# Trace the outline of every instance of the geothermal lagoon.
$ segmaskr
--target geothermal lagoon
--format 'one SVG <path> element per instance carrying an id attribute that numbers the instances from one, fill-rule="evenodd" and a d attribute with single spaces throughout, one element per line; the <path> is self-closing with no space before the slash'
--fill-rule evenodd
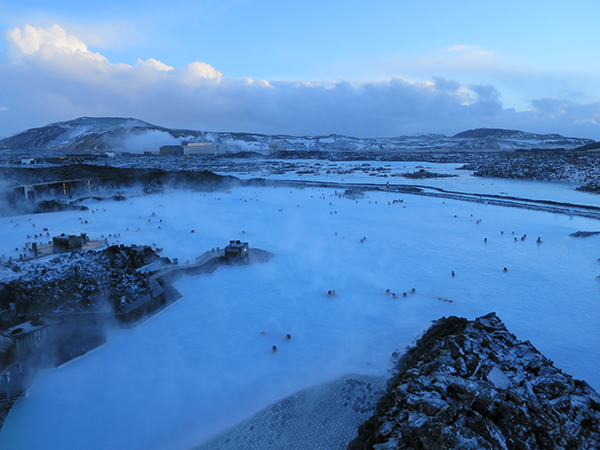
<path id="1" fill-rule="evenodd" d="M 152 245 L 163 249 L 161 255 L 186 263 L 208 250 L 238 239 L 276 254 L 269 263 L 238 267 L 222 267 L 213 274 L 183 278 L 174 285 L 184 296 L 172 306 L 133 329 L 111 331 L 107 344 L 61 367 L 39 372 L 30 390 L 13 407 L 0 434 L 0 447 L 15 449 L 185 449 L 194 447 L 278 400 L 301 390 L 349 373 L 388 375 L 393 351 L 401 352 L 439 317 L 453 315 L 474 318 L 494 311 L 520 340 L 528 340 L 561 369 L 600 390 L 600 281 L 600 236 L 569 238 L 576 231 L 600 231 L 600 221 L 580 217 L 385 191 L 369 191 L 359 198 L 342 197 L 343 188 L 246 187 L 213 193 L 173 190 L 147 196 L 136 190 L 125 192 L 126 202 L 86 200 L 89 210 L 0 218 L 5 237 L 0 246 L 0 253 L 15 257 L 15 245 L 23 245 L 33 228 L 47 227 L 51 234 L 86 232 L 91 239 L 111 235 L 109 243 Z M 501 193 L 530 198 L 600 206 L 600 196 L 573 191 L 573 184 L 481 179 L 441 163 L 432 170 L 460 173 L 460 177 L 411 182 L 471 193 Z M 387 180 L 346 176 L 344 182 L 378 182 L 384 187 Z M 387 288 L 399 298 L 384 294 Z"/>

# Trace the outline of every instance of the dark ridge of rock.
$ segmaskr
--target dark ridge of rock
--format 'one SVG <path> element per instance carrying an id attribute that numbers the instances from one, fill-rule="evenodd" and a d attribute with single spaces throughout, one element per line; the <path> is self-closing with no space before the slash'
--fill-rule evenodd
<path id="1" fill-rule="evenodd" d="M 600 149 L 600 142 L 594 142 L 589 144 L 578 147 L 574 150 L 580 151 L 595 150 Z"/>
<path id="2" fill-rule="evenodd" d="M 436 173 L 428 171 L 424 169 L 420 169 L 419 171 L 410 172 L 406 172 L 400 175 L 406 178 L 413 179 L 422 179 L 437 178 L 441 178 L 458 177 L 458 175 L 452 174 L 448 174 Z"/>
<path id="3" fill-rule="evenodd" d="M 597 180 L 593 180 L 583 185 L 576 188 L 577 191 L 586 192 L 596 193 L 600 193 L 600 181 Z"/>
<path id="4" fill-rule="evenodd" d="M 455 138 L 483 138 L 494 137 L 507 138 L 524 135 L 532 135 L 529 133 L 525 133 L 521 131 L 517 130 L 513 130 L 493 128 L 480 128 L 476 129 L 472 129 L 458 133 L 453 136 Z"/>
<path id="5" fill-rule="evenodd" d="M 578 231 L 568 235 L 571 237 L 589 237 L 591 236 L 600 234 L 600 231 Z"/>
<path id="6" fill-rule="evenodd" d="M 357 438 L 348 445 L 349 450 L 368 449 L 386 450 L 397 449 L 487 449 L 491 450 L 600 449 L 600 396 L 584 381 L 577 380 L 559 370 L 528 341 L 522 342 L 509 332 L 494 312 L 472 321 L 452 316 L 438 320 L 426 333 L 398 362 L 397 373 L 389 382 L 386 394 L 379 400 L 376 413 L 359 427 Z"/>
<path id="7" fill-rule="evenodd" d="M 213 189 L 217 187 L 229 187 L 240 181 L 236 177 L 219 175 L 207 170 L 197 171 L 171 171 L 152 169 L 115 167 L 84 164 L 65 164 L 60 166 L 48 167 L 0 167 L 0 176 L 4 177 L 12 185 L 20 185 L 53 182 L 67 180 L 104 179 L 108 183 L 123 186 L 140 184 L 141 185 L 168 185 L 174 187 L 202 187 L 208 189 Z"/>
<path id="8" fill-rule="evenodd" d="M 76 210 L 86 210 L 90 209 L 86 206 L 70 204 L 55 200 L 45 200 L 38 202 L 36 209 L 32 212 L 37 213 L 41 213 L 54 212 Z"/>

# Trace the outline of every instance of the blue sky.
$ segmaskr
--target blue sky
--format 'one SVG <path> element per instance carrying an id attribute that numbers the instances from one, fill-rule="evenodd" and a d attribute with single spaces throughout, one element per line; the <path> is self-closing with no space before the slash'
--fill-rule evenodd
<path id="1" fill-rule="evenodd" d="M 0 137 L 32 127 L 83 116 L 131 116 L 162 125 L 220 131 L 243 131 L 296 134 L 346 134 L 360 136 L 387 136 L 416 133 L 453 134 L 473 127 L 501 127 L 600 139 L 600 59 L 599 2 L 590 0 L 482 2 L 328 1 L 217 0 L 199 1 L 103 1 L 102 5 L 68 1 L 29 1 L 24 4 L 0 0 Z"/>

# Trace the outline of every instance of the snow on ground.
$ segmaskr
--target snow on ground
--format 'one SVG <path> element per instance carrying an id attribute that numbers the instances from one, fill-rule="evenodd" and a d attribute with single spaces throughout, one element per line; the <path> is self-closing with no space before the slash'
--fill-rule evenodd
<path id="1" fill-rule="evenodd" d="M 223 268 L 211 275 L 184 278 L 176 284 L 184 298 L 137 329 L 112 332 L 107 345 L 63 367 L 39 373 L 27 397 L 18 399 L 0 434 L 0 448 L 21 449 L 190 448 L 275 401 L 298 390 L 350 372 L 386 374 L 391 352 L 410 344 L 437 317 L 452 315 L 474 318 L 494 310 L 518 339 L 529 340 L 560 368 L 600 390 L 600 309 L 598 289 L 600 235 L 581 239 L 567 237 L 576 230 L 600 230 L 597 220 L 388 192 L 371 192 L 358 201 L 333 196 L 334 189 L 240 188 L 228 192 L 208 193 L 173 191 L 158 195 L 131 197 L 125 202 L 88 201 L 89 210 L 0 219 L 5 238 L 0 245 L 0 252 L 11 256 L 34 230 L 49 227 L 51 234 L 87 232 L 91 238 L 121 234 L 110 242 L 145 244 L 157 243 L 165 255 L 185 263 L 209 249 L 227 244 L 230 239 L 241 239 L 276 254 L 269 263 L 245 267 Z M 521 196 L 536 197 L 537 185 L 504 180 L 502 188 L 522 192 Z M 546 198 L 564 195 L 562 185 L 546 182 Z M 399 295 L 396 300 L 383 293 L 387 288 Z M 332 288 L 339 294 L 334 298 L 325 295 Z M 429 185 L 447 180 L 419 180 Z M 491 182 L 476 178 L 471 185 Z"/>
<path id="2" fill-rule="evenodd" d="M 243 174 L 233 174 L 245 179 L 263 177 L 272 179 L 361 183 L 385 185 L 386 184 L 425 185 L 453 191 L 478 194 L 506 195 L 541 200 L 550 200 L 600 206 L 600 195 L 575 190 L 579 185 L 574 183 L 475 177 L 469 170 L 458 170 L 463 164 L 449 164 L 406 161 L 396 162 L 360 161 L 356 162 L 338 161 L 320 161 L 320 166 L 315 166 L 315 160 L 285 160 L 285 163 L 296 164 L 297 170 L 275 175 L 266 170 L 251 170 Z M 458 176 L 450 178 L 426 179 L 409 179 L 397 175 L 409 172 L 413 172 L 424 169 L 430 172 Z M 314 172 L 309 174 L 295 173 L 301 171 L 310 170 Z M 389 169 L 389 172 L 377 172 L 379 168 Z M 216 172 L 223 175 L 231 175 L 230 172 Z M 343 175 L 337 172 L 352 172 Z M 282 164 L 281 159 L 275 163 Z M 327 169 L 333 173 L 327 174 Z"/>

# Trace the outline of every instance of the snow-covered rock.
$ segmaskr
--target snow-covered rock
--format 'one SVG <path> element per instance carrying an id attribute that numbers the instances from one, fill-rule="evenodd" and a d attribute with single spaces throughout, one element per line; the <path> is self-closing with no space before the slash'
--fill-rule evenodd
<path id="1" fill-rule="evenodd" d="M 359 428 L 359 436 L 349 445 L 349 449 L 538 449 L 600 449 L 600 396 L 584 381 L 577 380 L 559 370 L 527 341 L 523 342 L 516 339 L 493 312 L 473 321 L 453 316 L 438 320 L 417 343 L 399 361 L 396 374 L 389 382 L 387 392 L 379 401 L 376 414 Z"/>
<path id="2" fill-rule="evenodd" d="M 90 311 L 98 311 L 104 308 L 117 309 L 121 304 L 122 299 L 129 304 L 149 292 L 147 278 L 136 269 L 160 258 L 155 251 L 148 247 L 124 246 L 110 246 L 100 251 L 76 252 L 58 255 L 50 260 L 43 262 L 24 262 L 4 259 L 0 259 L 0 270 L 3 276 L 0 280 L 0 309 L 8 310 L 11 303 L 15 304 L 16 311 L 20 314 L 25 315 Z"/>
<path id="3" fill-rule="evenodd" d="M 600 180 L 600 168 L 598 164 L 600 157 L 597 153 L 578 152 L 541 152 L 536 151 L 532 152 L 510 152 L 473 155 L 471 161 L 462 167 L 468 170 L 474 170 L 474 175 L 486 177 L 556 181 L 565 181 L 577 183 L 591 182 Z"/>

